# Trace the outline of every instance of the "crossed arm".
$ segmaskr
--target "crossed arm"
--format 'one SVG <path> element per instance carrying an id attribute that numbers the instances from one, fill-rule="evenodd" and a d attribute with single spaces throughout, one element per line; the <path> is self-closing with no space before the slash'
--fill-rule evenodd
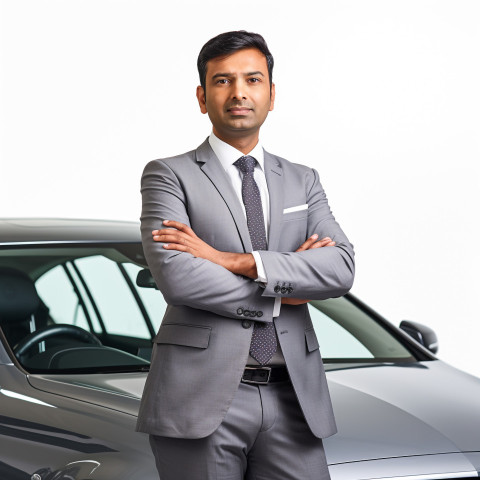
<path id="1" fill-rule="evenodd" d="M 186 207 L 189 201 L 178 175 L 183 174 L 184 163 L 178 163 L 179 172 L 173 171 L 173 163 L 162 160 L 155 160 L 146 165 L 142 178 L 142 204 L 141 229 L 144 254 L 158 287 L 170 305 L 188 307 L 206 311 L 229 318 L 240 319 L 239 308 L 264 312 L 258 321 L 271 322 L 273 318 L 274 299 L 281 296 L 283 303 L 302 303 L 309 299 L 318 300 L 343 295 L 350 289 L 354 273 L 353 248 L 331 213 L 324 191 L 314 170 L 304 169 L 303 173 L 308 211 L 307 240 L 294 252 L 258 251 L 268 280 L 263 289 L 254 281 L 257 277 L 256 266 L 252 255 L 220 252 L 201 241 L 193 231 L 182 231 L 175 227 L 175 223 L 164 224 L 164 219 L 175 219 L 184 230 L 192 225 Z M 152 232 L 164 225 L 166 246 L 159 240 L 152 239 Z M 289 284 L 294 289 L 285 294 L 279 292 L 277 286 Z M 205 219 L 197 213 L 197 224 Z M 190 177 L 185 176 L 182 183 L 188 183 Z M 318 248 L 324 246 L 333 246 L 333 248 Z"/>
<path id="2" fill-rule="evenodd" d="M 164 242 L 163 249 L 172 250 L 189 253 L 195 257 L 205 259 L 223 267 L 232 273 L 244 276 L 251 279 L 255 279 L 258 277 L 256 263 L 251 253 L 235 253 L 219 251 L 215 249 L 199 238 L 192 229 L 183 223 L 171 220 L 164 220 L 163 224 L 168 228 L 152 231 L 153 240 L 157 242 Z M 319 248 L 331 246 L 335 246 L 335 242 L 329 237 L 325 237 L 318 241 L 318 234 L 313 234 L 295 251 L 298 252 Z M 282 304 L 296 305 L 308 302 L 310 300 L 282 297 Z"/>

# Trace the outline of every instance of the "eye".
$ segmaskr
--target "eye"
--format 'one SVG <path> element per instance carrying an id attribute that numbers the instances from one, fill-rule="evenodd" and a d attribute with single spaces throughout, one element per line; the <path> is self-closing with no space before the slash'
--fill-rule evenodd
<path id="1" fill-rule="evenodd" d="M 256 77 L 253 77 L 249 79 L 249 82 L 252 83 L 257 83 L 261 82 L 261 79 Z"/>
<path id="2" fill-rule="evenodd" d="M 219 79 L 214 83 L 219 84 L 226 84 L 228 83 L 228 79 L 224 78 L 220 79 Z"/>

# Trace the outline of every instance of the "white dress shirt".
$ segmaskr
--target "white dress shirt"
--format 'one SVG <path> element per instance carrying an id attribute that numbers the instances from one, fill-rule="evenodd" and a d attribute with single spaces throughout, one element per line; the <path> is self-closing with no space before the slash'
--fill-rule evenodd
<path id="1" fill-rule="evenodd" d="M 222 165 L 231 181 L 233 187 L 244 213 L 246 218 L 246 212 L 242 196 L 242 184 L 243 174 L 234 164 L 239 158 L 245 155 L 240 151 L 218 138 L 212 132 L 209 138 L 209 144 Z M 257 160 L 254 171 L 254 179 L 258 186 L 260 194 L 265 225 L 265 229 L 268 245 L 268 238 L 270 222 L 270 205 L 268 188 L 264 168 L 264 151 L 259 141 L 257 144 L 248 154 Z M 258 278 L 254 281 L 261 283 L 266 283 L 267 281 L 265 270 L 260 256 L 258 251 L 252 252 L 256 265 Z M 284 364 L 284 359 L 277 339 L 277 351 L 269 364 Z M 273 317 L 279 316 L 281 305 L 281 297 L 276 297 L 273 312 Z M 253 364 L 258 363 L 251 356 L 248 363 Z"/>

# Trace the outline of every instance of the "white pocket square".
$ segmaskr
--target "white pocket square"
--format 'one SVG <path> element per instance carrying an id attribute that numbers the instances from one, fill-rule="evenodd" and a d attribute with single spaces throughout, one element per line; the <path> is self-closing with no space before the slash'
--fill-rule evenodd
<path id="1" fill-rule="evenodd" d="M 304 204 L 300 205 L 287 208 L 283 210 L 283 214 L 292 213 L 290 212 L 295 212 L 308 209 L 308 204 Z"/>

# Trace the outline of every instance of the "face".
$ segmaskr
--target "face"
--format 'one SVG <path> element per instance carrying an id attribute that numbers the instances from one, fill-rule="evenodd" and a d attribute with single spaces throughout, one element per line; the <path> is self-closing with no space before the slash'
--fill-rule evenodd
<path id="1" fill-rule="evenodd" d="M 214 58 L 208 61 L 205 81 L 206 89 L 204 90 L 201 86 L 197 87 L 197 96 L 202 114 L 208 113 L 213 126 L 213 133 L 223 140 L 235 139 L 257 135 L 261 126 L 265 120 L 269 111 L 273 110 L 275 94 L 274 85 L 270 86 L 266 57 L 258 49 L 244 49 L 225 57 Z"/>

